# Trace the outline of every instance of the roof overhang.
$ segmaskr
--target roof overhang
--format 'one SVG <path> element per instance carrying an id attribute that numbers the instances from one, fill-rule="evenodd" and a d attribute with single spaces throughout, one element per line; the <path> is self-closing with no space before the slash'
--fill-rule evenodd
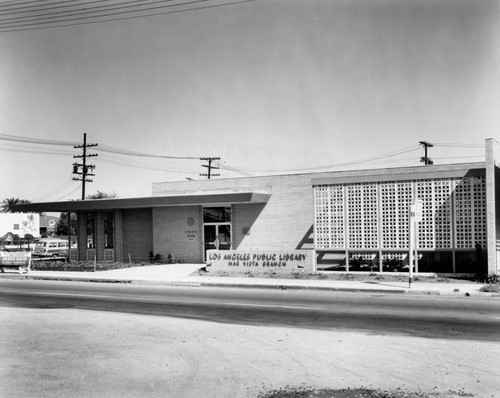
<path id="1" fill-rule="evenodd" d="M 54 202 L 49 202 L 29 203 L 12 206 L 14 211 L 25 212 L 66 212 L 123 209 L 168 207 L 177 206 L 191 206 L 198 205 L 207 206 L 237 204 L 267 203 L 271 195 L 269 192 L 217 192 L 215 193 L 185 194 L 162 196 L 156 196 L 136 198 L 118 198 Z"/>

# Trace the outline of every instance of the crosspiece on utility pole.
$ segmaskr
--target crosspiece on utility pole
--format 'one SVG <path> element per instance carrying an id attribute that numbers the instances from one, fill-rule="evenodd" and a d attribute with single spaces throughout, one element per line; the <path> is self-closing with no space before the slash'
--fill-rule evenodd
<path id="1" fill-rule="evenodd" d="M 434 145 L 425 141 L 421 141 L 418 143 L 424 147 L 424 156 L 419 160 L 422 162 L 426 165 L 432 165 L 433 163 L 433 162 L 427 155 L 427 148 L 433 147 Z"/>
<path id="2" fill-rule="evenodd" d="M 76 181 L 82 181 L 82 200 L 86 199 L 85 198 L 85 182 L 93 182 L 93 180 L 86 177 L 91 176 L 96 176 L 92 173 L 96 165 L 87 165 L 87 158 L 98 156 L 97 154 L 87 154 L 87 148 L 92 147 L 98 146 L 98 144 L 87 144 L 86 139 L 86 133 L 84 133 L 83 141 L 83 145 L 74 146 L 75 149 L 82 149 L 83 151 L 82 155 L 74 155 L 73 158 L 81 158 L 83 163 L 73 163 L 73 174 L 79 176 L 71 178 Z"/>
<path id="3" fill-rule="evenodd" d="M 200 160 L 209 162 L 208 163 L 208 165 L 202 165 L 202 167 L 204 167 L 208 169 L 208 173 L 201 173 L 200 176 L 207 176 L 208 180 L 209 179 L 213 176 L 220 176 L 220 174 L 214 174 L 212 173 L 212 169 L 216 170 L 220 168 L 216 166 L 211 165 L 214 160 L 220 160 L 220 157 L 203 157 L 205 158 L 200 158 Z"/>

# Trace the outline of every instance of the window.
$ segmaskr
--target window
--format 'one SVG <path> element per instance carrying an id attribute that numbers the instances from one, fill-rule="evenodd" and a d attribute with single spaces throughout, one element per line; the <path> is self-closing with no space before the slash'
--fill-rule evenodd
<path id="1" fill-rule="evenodd" d="M 223 207 L 211 207 L 203 209 L 203 223 L 216 223 L 231 222 L 231 206 L 225 206 Z"/>
<path id="2" fill-rule="evenodd" d="M 90 212 L 86 213 L 86 221 L 87 241 L 87 248 L 95 248 L 95 217 L 93 212 Z"/>
<path id="3" fill-rule="evenodd" d="M 105 244 L 105 248 L 113 248 L 114 246 L 114 213 L 111 211 L 104 213 L 104 226 Z"/>

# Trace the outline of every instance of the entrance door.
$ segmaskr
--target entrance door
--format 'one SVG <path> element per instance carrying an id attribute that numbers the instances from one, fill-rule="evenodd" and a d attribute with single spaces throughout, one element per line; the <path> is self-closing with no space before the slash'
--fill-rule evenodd
<path id="1" fill-rule="evenodd" d="M 217 224 L 215 225 L 204 225 L 204 239 L 205 259 L 206 257 L 206 251 L 215 249 L 218 250 L 231 250 L 231 224 Z"/>

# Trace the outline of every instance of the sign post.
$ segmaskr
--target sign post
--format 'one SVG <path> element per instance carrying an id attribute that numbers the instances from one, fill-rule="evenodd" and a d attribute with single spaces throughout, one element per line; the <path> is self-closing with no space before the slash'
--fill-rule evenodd
<path id="1" fill-rule="evenodd" d="M 418 238 L 417 240 L 418 232 L 417 223 L 422 221 L 422 213 L 423 203 L 421 199 L 415 199 L 413 203 L 410 208 L 409 227 L 409 287 L 410 289 L 413 279 L 413 275 L 414 265 L 418 265 Z"/>

